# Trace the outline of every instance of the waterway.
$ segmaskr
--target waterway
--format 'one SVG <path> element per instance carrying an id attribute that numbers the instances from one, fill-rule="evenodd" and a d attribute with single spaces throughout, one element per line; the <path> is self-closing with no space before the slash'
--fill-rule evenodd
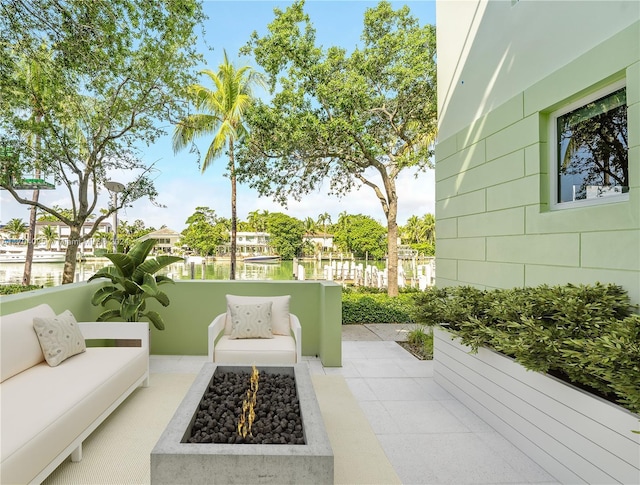
<path id="1" fill-rule="evenodd" d="M 159 274 L 165 274 L 176 280 L 192 279 L 205 280 L 224 280 L 229 279 L 230 265 L 229 261 L 216 261 L 203 264 L 194 264 L 192 273 L 192 265 L 185 263 L 176 263 L 163 269 Z M 278 263 L 266 263 L 262 264 L 237 262 L 236 279 L 245 280 L 294 280 L 293 261 L 282 261 Z M 61 285 L 64 263 L 33 263 L 32 268 L 32 275 L 31 284 L 47 287 Z M 8 284 L 21 282 L 24 269 L 24 263 L 0 263 L 0 282 Z M 106 259 L 97 259 L 78 263 L 76 269 L 76 281 L 86 281 L 101 268 L 111 263 Z M 304 268 L 305 279 L 326 279 L 327 275 L 324 269 L 330 261 L 302 261 L 298 263 Z M 385 266 L 385 261 L 355 261 L 356 264 L 365 264 L 383 270 Z M 413 270 L 411 262 L 406 260 L 403 264 L 407 276 L 411 275 Z M 334 272 L 334 279 L 340 281 L 340 277 Z M 339 262 L 333 261 L 334 266 Z"/>

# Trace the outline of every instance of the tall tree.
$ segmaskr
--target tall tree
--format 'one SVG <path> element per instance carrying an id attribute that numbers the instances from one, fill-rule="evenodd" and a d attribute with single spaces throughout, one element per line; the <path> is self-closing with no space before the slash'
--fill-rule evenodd
<path id="1" fill-rule="evenodd" d="M 265 232 L 266 230 L 269 213 L 267 210 L 256 210 L 248 213 L 248 218 L 247 222 L 250 229 L 255 232 Z"/>
<path id="2" fill-rule="evenodd" d="M 227 167 L 231 184 L 231 250 L 230 279 L 235 280 L 237 232 L 235 146 L 236 142 L 244 137 L 247 132 L 244 122 L 244 113 L 253 101 L 252 92 L 253 85 L 262 85 L 262 76 L 248 66 L 237 68 L 229 61 L 225 50 L 223 62 L 219 66 L 217 74 L 210 70 L 204 70 L 200 73 L 208 76 L 215 86 L 215 90 L 196 84 L 190 87 L 191 97 L 196 109 L 202 112 L 189 115 L 180 121 L 175 128 L 173 139 L 174 152 L 177 152 L 192 144 L 196 138 L 214 133 L 214 137 L 203 160 L 202 169 L 203 174 L 226 149 L 229 159 Z"/>
<path id="3" fill-rule="evenodd" d="M 181 116 L 184 87 L 194 82 L 190 70 L 202 59 L 195 51 L 194 27 L 204 18 L 198 0 L 153 0 L 82 1 L 66 0 L 5 0 L 0 5 L 0 90 L 12 96 L 0 96 L 0 129 L 19 144 L 20 154 L 19 165 L 3 168 L 0 183 L 20 203 L 36 207 L 68 225 L 70 230 L 62 282 L 73 283 L 78 247 L 82 242 L 92 237 L 102 222 L 118 209 L 144 196 L 154 199 L 156 192 L 148 173 L 150 167 L 138 157 L 137 147 L 151 143 L 162 133 L 161 123 Z M 33 172 L 36 165 L 45 173 L 50 173 L 68 194 L 72 214 L 65 214 L 41 202 L 23 198 L 11 182 L 22 173 Z M 111 173 L 118 170 L 137 173 L 139 177 L 127 185 L 116 206 L 111 205 L 95 219 L 86 233 L 81 230 L 88 217 L 98 210 L 98 194 Z M 26 56 L 37 60 L 44 70 L 48 95 L 43 97 L 19 75 L 20 59 Z M 26 142 L 27 134 L 40 136 L 42 150 L 38 153 Z M 25 110 L 33 110 L 35 105 L 44 114 L 40 123 L 24 116 Z M 51 62 L 45 62 L 42 45 L 46 46 Z"/>
<path id="4" fill-rule="evenodd" d="M 270 235 L 269 243 L 276 253 L 280 255 L 282 259 L 292 259 L 297 256 L 301 255 L 303 247 L 304 226 L 302 221 L 282 213 L 270 213 L 268 219 L 267 230 Z"/>
<path id="5" fill-rule="evenodd" d="M 345 49 L 337 47 L 323 48 L 316 46 L 315 31 L 304 9 L 304 0 L 298 0 L 285 10 L 275 9 L 275 19 L 268 27 L 268 33 L 260 38 L 256 32 L 243 52 L 254 54 L 257 63 L 268 73 L 272 97 L 269 103 L 261 102 L 246 114 L 252 134 L 239 152 L 239 178 L 247 181 L 263 195 L 269 195 L 284 204 L 289 196 L 297 199 L 320 186 L 326 179 L 330 179 L 330 193 L 341 195 L 356 187 L 365 186 L 372 190 L 386 217 L 389 279 L 388 295 L 398 295 L 397 222 L 398 200 L 396 180 L 402 170 L 412 167 L 420 169 L 431 167 L 432 147 L 436 131 L 436 96 L 435 27 L 431 25 L 420 26 L 406 6 L 394 11 L 387 1 L 365 12 L 361 46 L 348 55 Z"/>
<path id="6" fill-rule="evenodd" d="M 374 259 L 383 259 L 385 255 L 385 240 L 386 230 L 381 224 L 369 216 L 358 214 L 356 215 L 341 215 L 335 235 L 334 241 L 338 248 L 347 253 L 353 253 L 355 257 L 360 258 L 367 256 Z"/>

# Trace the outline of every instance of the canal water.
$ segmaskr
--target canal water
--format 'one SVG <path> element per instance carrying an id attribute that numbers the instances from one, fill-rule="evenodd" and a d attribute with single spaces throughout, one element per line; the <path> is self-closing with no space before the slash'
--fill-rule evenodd
<path id="1" fill-rule="evenodd" d="M 208 263 L 191 265 L 186 263 L 176 263 L 165 268 L 158 274 L 165 274 L 176 280 L 188 279 L 221 280 L 229 279 L 230 265 L 229 261 L 217 261 Z M 276 263 L 246 263 L 239 261 L 236 267 L 236 279 L 243 280 L 294 280 L 293 261 L 283 261 Z M 31 284 L 47 287 L 61 285 L 64 263 L 33 263 Z M 0 263 L 0 281 L 4 284 L 21 283 L 24 269 L 24 263 Z M 99 259 L 78 263 L 76 269 L 76 281 L 86 281 L 101 268 L 110 264 L 108 259 Z M 329 261 L 302 261 L 298 263 L 304 268 L 305 279 L 326 279 L 325 267 Z M 385 268 L 385 261 L 367 261 L 367 265 L 374 266 L 380 270 Z M 365 264 L 365 261 L 356 261 L 356 264 Z M 410 263 L 405 270 L 410 271 Z"/>

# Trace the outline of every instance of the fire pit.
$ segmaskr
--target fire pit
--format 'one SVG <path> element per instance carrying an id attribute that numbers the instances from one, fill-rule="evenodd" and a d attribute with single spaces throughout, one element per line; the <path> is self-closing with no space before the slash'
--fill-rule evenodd
<path id="1" fill-rule="evenodd" d="M 217 365 L 213 363 L 206 363 L 202 369 L 151 453 L 151 484 L 242 483 L 278 483 L 333 483 L 333 455 L 306 364 L 283 367 L 279 366 L 258 366 L 259 374 L 276 374 L 294 377 L 299 409 L 302 420 L 302 439 L 295 444 L 246 444 L 241 441 L 233 443 L 192 443 L 188 442 L 202 424 L 198 414 L 204 394 L 209 390 L 215 373 L 252 373 L 251 367 Z"/>

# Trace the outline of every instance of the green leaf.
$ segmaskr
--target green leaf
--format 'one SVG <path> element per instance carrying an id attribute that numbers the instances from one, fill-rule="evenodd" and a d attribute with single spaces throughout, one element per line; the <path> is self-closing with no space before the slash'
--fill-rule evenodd
<path id="1" fill-rule="evenodd" d="M 97 318 L 98 323 L 99 322 L 108 321 L 115 318 L 122 320 L 120 310 L 112 309 L 102 312 Z"/>
<path id="2" fill-rule="evenodd" d="M 117 268 L 120 272 L 123 277 L 129 277 L 132 275 L 135 268 L 135 262 L 127 254 L 117 253 L 108 253 L 104 256 L 112 261 Z"/>
<path id="3" fill-rule="evenodd" d="M 114 294 L 120 291 L 117 287 L 113 286 L 106 286 L 97 290 L 94 294 L 92 298 L 91 303 L 95 306 L 100 305 L 104 305 L 104 303 L 110 299 L 114 298 Z"/>
<path id="4" fill-rule="evenodd" d="M 158 240 L 154 239 L 148 239 L 138 243 L 129 251 L 128 255 L 132 260 L 134 264 L 134 268 L 140 266 L 145 260 Z"/>
<path id="5" fill-rule="evenodd" d="M 165 326 L 162 318 L 157 312 L 153 311 L 147 311 L 143 316 L 149 319 L 149 320 L 157 329 L 161 331 L 165 329 Z"/>

